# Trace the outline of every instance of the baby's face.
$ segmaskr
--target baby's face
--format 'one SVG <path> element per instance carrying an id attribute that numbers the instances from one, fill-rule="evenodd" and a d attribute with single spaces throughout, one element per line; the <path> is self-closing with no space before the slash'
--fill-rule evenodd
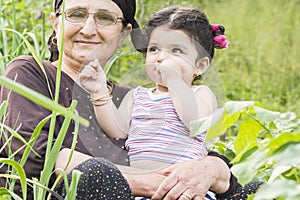
<path id="1" fill-rule="evenodd" d="M 192 41 L 190 37 L 181 30 L 174 30 L 161 27 L 153 29 L 149 42 L 146 57 L 147 72 L 150 78 L 158 84 L 162 84 L 160 72 L 155 69 L 159 66 L 162 66 L 170 68 L 179 74 L 187 84 L 191 85 L 197 71 L 196 63 L 199 55 L 195 45 Z"/>

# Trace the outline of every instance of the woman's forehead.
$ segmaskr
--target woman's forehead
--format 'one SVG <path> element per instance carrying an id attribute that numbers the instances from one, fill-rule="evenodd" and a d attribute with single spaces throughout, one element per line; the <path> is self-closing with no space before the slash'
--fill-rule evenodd
<path id="1" fill-rule="evenodd" d="M 90 12 L 92 12 L 98 10 L 105 10 L 117 13 L 117 14 L 122 16 L 123 14 L 121 10 L 116 3 L 115 3 L 111 0 L 66 0 L 65 7 L 65 9 L 75 8 L 78 7 L 85 8 Z"/>

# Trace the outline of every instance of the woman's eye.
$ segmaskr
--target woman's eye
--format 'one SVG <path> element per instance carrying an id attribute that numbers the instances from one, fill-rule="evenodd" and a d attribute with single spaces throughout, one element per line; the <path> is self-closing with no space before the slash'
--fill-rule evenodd
<path id="1" fill-rule="evenodd" d="M 97 21 L 104 22 L 114 22 L 116 21 L 116 17 L 115 17 L 112 15 L 104 13 L 97 13 L 96 17 Z"/>
<path id="2" fill-rule="evenodd" d="M 87 14 L 86 12 L 82 11 L 72 11 L 68 13 L 67 16 L 67 17 L 72 18 L 85 18 Z"/>
<path id="3" fill-rule="evenodd" d="M 148 52 L 157 52 L 159 49 L 157 47 L 153 46 L 148 48 Z"/>
<path id="4" fill-rule="evenodd" d="M 173 52 L 171 53 L 180 54 L 184 52 L 179 48 L 175 48 L 171 51 Z"/>

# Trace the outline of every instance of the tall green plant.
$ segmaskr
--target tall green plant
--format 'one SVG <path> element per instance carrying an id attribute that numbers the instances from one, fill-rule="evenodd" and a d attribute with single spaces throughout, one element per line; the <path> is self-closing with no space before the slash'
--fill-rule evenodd
<path id="1" fill-rule="evenodd" d="M 10 196 L 16 199 L 22 199 L 16 196 L 13 192 L 16 179 L 20 179 L 21 181 L 23 195 L 23 199 L 26 199 L 27 187 L 26 182 L 33 184 L 34 192 L 34 199 L 46 199 L 47 192 L 54 193 L 49 189 L 47 187 L 49 182 L 49 178 L 53 172 L 56 158 L 58 154 L 71 121 L 71 120 L 75 120 L 75 127 L 78 127 L 78 122 L 86 126 L 88 125 L 88 121 L 82 118 L 75 112 L 76 102 L 72 101 L 70 108 L 65 108 L 58 104 L 61 70 L 61 58 L 60 56 L 56 80 L 56 93 L 51 95 L 54 100 L 52 100 L 24 86 L 4 77 L 0 77 L 0 84 L 25 97 L 47 108 L 52 111 L 53 114 L 41 121 L 34 131 L 29 141 L 25 141 L 16 131 L 12 130 L 9 131 L 13 136 L 20 139 L 23 141 L 25 150 L 21 159 L 18 163 L 13 160 L 13 154 L 6 159 L 0 160 L 0 162 L 12 165 L 13 167 L 10 174 L 0 176 L 10 178 L 9 188 L 1 188 L 2 194 L 6 196 Z M 50 119 L 50 128 L 48 142 L 48 146 L 45 160 L 44 169 L 41 173 L 41 176 L 39 180 L 35 179 L 31 180 L 26 179 L 25 171 L 22 168 L 31 152 L 35 153 L 32 148 L 42 128 Z M 45 73 L 41 60 L 41 55 L 39 52 L 39 46 L 34 33 L 26 32 L 20 33 L 14 29 L 4 28 L 2 29 L 6 34 L 6 31 L 11 31 L 14 35 L 19 37 L 41 68 L 41 70 Z M 76 189 L 81 174 L 74 170 L 73 178 L 74 180 L 71 185 L 66 191 L 70 194 L 66 197 L 69 199 L 75 199 Z M 65 117 L 65 120 L 62 126 L 55 142 L 52 147 L 53 134 L 55 127 L 55 123 L 57 115 L 61 115 Z M 34 48 L 30 42 L 26 37 L 26 34 L 34 44 Z M 3 105 L 2 113 L 4 113 L 7 103 Z M 75 137 L 78 132 L 78 128 L 76 128 Z M 9 142 L 5 145 L 9 147 L 10 143 Z M 1 131 L 1 135 L 6 133 Z M 63 44 L 62 43 L 61 49 L 62 51 Z M 5 119 L 1 122 L 5 123 Z M 4 125 L 0 127 L 6 127 Z M 73 149 L 74 151 L 74 144 Z M 9 140 L 9 139 L 5 136 Z"/>

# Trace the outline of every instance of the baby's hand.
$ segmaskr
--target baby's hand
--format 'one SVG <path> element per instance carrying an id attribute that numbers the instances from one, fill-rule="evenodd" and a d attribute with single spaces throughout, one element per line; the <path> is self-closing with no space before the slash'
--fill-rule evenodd
<path id="1" fill-rule="evenodd" d="M 172 80 L 175 80 L 182 79 L 182 77 L 180 73 L 179 73 L 175 70 L 168 66 L 164 65 L 159 65 L 157 68 L 157 69 L 160 73 L 162 81 L 165 86 L 168 86 L 168 82 Z"/>
<path id="2" fill-rule="evenodd" d="M 107 94 L 108 91 L 107 86 L 107 79 L 105 73 L 99 63 L 97 59 L 96 60 L 91 62 L 87 65 L 85 66 L 81 72 L 78 77 L 80 85 L 85 89 L 92 95 L 99 96 L 106 94 Z"/>

